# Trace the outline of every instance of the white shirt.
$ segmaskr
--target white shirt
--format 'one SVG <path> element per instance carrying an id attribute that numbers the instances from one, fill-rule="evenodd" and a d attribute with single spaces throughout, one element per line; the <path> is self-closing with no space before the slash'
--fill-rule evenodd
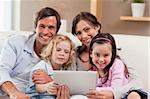
<path id="1" fill-rule="evenodd" d="M 33 34 L 28 36 L 19 35 L 15 35 L 10 37 L 6 42 L 4 46 L 1 51 L 0 58 L 0 87 L 4 82 L 9 81 L 10 81 L 21 91 L 25 91 L 25 87 L 26 85 L 29 81 L 29 73 L 32 67 L 40 61 L 40 59 L 35 53 L 33 49 L 34 47 L 35 38 L 35 34 Z"/>

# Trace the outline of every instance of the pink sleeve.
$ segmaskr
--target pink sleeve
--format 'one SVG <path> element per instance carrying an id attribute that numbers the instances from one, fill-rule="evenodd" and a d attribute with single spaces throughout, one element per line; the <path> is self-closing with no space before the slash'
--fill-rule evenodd
<path id="1" fill-rule="evenodd" d="M 123 62 L 119 59 L 115 59 L 115 61 L 111 68 L 110 69 L 109 77 L 111 77 L 111 86 L 109 87 L 115 88 L 113 87 L 118 87 L 123 86 L 126 82 L 127 79 L 125 78 L 124 69 L 125 71 L 125 66 Z"/>
<path id="2" fill-rule="evenodd" d="M 109 90 L 113 92 L 113 88 L 109 87 L 96 87 L 96 90 L 99 91 L 105 90 Z"/>
<path id="3" fill-rule="evenodd" d="M 111 68 L 110 67 L 109 76 L 110 83 L 108 87 L 98 87 L 95 89 L 99 91 L 104 90 L 108 90 L 112 91 L 114 88 L 123 86 L 127 79 L 125 77 L 124 72 L 125 66 L 121 60 L 117 59 L 115 59 L 115 61 Z M 106 83 L 108 83 L 107 81 Z"/>

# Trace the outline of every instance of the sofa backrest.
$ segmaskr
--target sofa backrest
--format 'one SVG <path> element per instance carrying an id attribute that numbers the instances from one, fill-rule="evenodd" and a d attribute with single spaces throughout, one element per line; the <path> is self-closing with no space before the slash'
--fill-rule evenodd
<path id="1" fill-rule="evenodd" d="M 150 64 L 150 37 L 146 36 L 142 36 L 128 35 L 117 34 L 113 34 L 114 37 L 116 41 L 117 47 L 117 48 L 121 49 L 118 53 L 126 64 L 128 65 L 126 66 L 134 67 L 140 75 L 142 78 L 144 85 L 144 87 L 150 91 L 150 78 L 148 78 L 150 75 L 149 73 L 148 75 L 148 69 L 150 73 L 150 66 L 149 68 Z"/>
<path id="2" fill-rule="evenodd" d="M 145 88 L 149 90 L 150 91 L 150 59 L 150 37 L 146 36 L 142 36 L 128 35 L 117 34 L 113 34 L 114 37 L 116 41 L 117 47 L 117 48 L 122 49 L 118 51 L 118 53 L 126 64 L 128 65 L 126 66 L 131 66 L 135 68 L 141 76 L 144 83 Z M 6 31 L 4 32 L 0 32 L 0 50 L 3 45 L 4 41 L 6 40 L 8 36 L 16 34 L 20 34 L 27 35 L 31 34 L 33 32 L 25 31 Z M 70 33 L 63 34 L 66 35 L 71 38 L 71 40 L 77 45 L 75 46 L 81 45 L 80 41 L 74 36 Z M 149 73 L 148 71 L 149 69 Z"/>

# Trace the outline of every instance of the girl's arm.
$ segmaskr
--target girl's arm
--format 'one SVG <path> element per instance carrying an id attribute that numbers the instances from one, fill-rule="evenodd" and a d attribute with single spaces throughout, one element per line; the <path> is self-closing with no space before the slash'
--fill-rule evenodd
<path id="1" fill-rule="evenodd" d="M 136 89 L 143 88 L 143 85 L 141 81 L 142 81 L 140 75 L 138 75 L 138 74 L 135 70 L 134 68 L 130 67 L 128 67 L 129 75 L 128 83 L 120 88 L 121 87 L 117 87 L 113 89 L 113 91 L 115 99 L 119 99 L 120 98 L 127 92 L 131 89 L 133 88 Z"/>
<path id="2" fill-rule="evenodd" d="M 113 91 L 114 88 L 119 87 L 120 88 L 127 83 L 128 83 L 128 81 L 126 77 L 125 76 L 124 72 L 125 68 L 124 64 L 121 60 L 117 59 L 115 59 L 115 60 L 109 71 L 109 77 L 105 84 L 104 83 L 103 87 L 97 87 L 97 90 L 108 90 Z"/>

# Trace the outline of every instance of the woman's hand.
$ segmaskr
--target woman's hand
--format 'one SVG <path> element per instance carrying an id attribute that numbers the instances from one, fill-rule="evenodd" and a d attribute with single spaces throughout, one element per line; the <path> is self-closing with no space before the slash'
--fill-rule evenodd
<path id="1" fill-rule="evenodd" d="M 60 85 L 58 89 L 57 98 L 55 99 L 70 99 L 70 93 L 69 88 L 65 85 L 61 85 L 61 87 Z"/>
<path id="2" fill-rule="evenodd" d="M 87 97 L 90 99 L 114 99 L 113 92 L 108 90 L 97 91 L 95 90 L 90 90 L 88 94 L 87 92 Z"/>
<path id="3" fill-rule="evenodd" d="M 33 73 L 32 78 L 32 79 L 35 84 L 44 84 L 52 81 L 51 77 L 49 77 L 47 72 L 43 70 L 37 70 L 37 71 Z"/>
<path id="4" fill-rule="evenodd" d="M 30 96 L 29 96 L 22 92 L 16 90 L 16 91 L 13 92 L 9 94 L 10 99 L 30 99 Z"/>

